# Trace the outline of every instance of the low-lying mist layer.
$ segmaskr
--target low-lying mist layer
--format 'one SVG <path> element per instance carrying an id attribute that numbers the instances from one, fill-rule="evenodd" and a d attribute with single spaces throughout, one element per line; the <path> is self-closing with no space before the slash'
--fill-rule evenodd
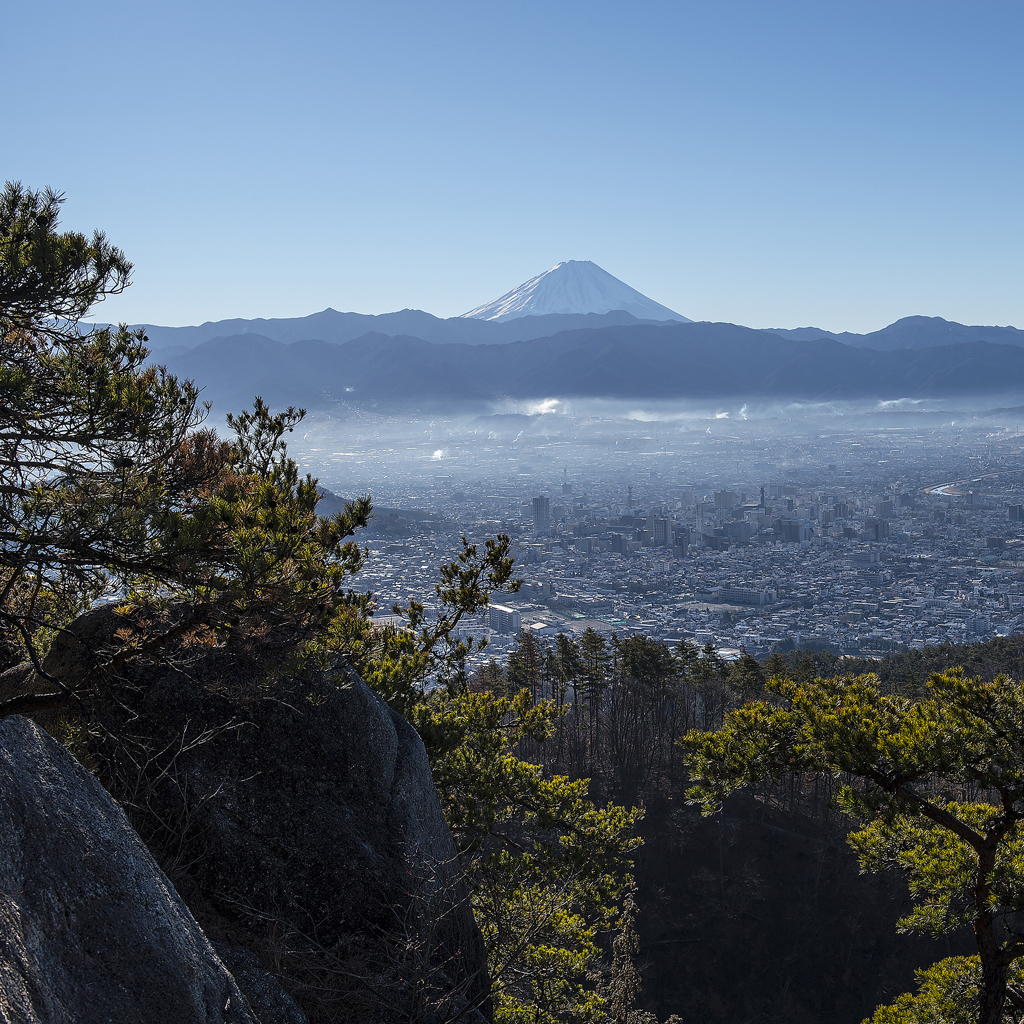
<path id="1" fill-rule="evenodd" d="M 462 490 L 474 493 L 498 489 L 507 494 L 556 491 L 565 479 L 583 487 L 634 487 L 639 502 L 649 481 L 703 490 L 794 478 L 826 487 L 866 475 L 883 481 L 901 479 L 906 489 L 948 480 L 952 461 L 966 471 L 985 448 L 1019 449 L 1017 418 L 1024 427 L 1024 407 L 931 401 L 836 403 L 671 402 L 637 404 L 622 400 L 553 400 L 537 403 L 498 402 L 479 415 L 405 416 L 354 407 L 338 415 L 311 413 L 290 445 L 303 466 L 340 494 L 372 493 L 381 500 L 419 507 L 424 499 Z"/>

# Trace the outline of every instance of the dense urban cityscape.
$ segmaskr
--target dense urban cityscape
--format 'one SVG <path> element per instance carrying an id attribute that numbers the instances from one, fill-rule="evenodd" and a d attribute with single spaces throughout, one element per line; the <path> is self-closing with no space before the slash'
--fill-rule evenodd
<path id="1" fill-rule="evenodd" d="M 715 645 L 727 660 L 745 650 L 757 656 L 803 648 L 866 656 L 947 642 L 967 642 L 1024 631 L 1024 467 L 1021 436 L 1009 416 L 895 412 L 845 417 L 747 420 L 724 417 L 678 421 L 595 416 L 586 420 L 556 413 L 484 417 L 470 423 L 418 423 L 418 437 L 402 424 L 315 420 L 293 447 L 304 467 L 344 497 L 370 491 L 379 512 L 366 538 L 371 555 L 360 581 L 377 596 L 379 616 L 412 596 L 430 605 L 438 565 L 451 556 L 462 533 L 477 541 L 502 531 L 511 534 L 522 587 L 518 594 L 498 596 L 488 614 L 465 628 L 475 636 L 489 635 L 488 656 L 503 660 L 521 628 L 543 637 L 593 628 L 604 635 L 642 633 L 674 646 L 681 640 Z"/>

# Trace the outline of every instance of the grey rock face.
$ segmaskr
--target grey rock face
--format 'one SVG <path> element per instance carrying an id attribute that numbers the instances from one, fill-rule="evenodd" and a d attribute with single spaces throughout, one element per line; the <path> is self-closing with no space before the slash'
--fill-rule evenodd
<path id="1" fill-rule="evenodd" d="M 36 724 L 13 716 L 0 723 L 0 1018 L 9 1024 L 104 1024 L 130 1021 L 134 1024 L 261 1024 L 198 925 L 123 814 L 97 781 Z"/>
<path id="2" fill-rule="evenodd" d="M 215 948 L 222 961 L 230 971 L 237 984 L 248 1000 L 251 1010 L 261 1024 L 307 1024 L 307 1018 L 278 980 L 266 970 L 254 955 L 245 949 L 216 944 Z"/>
<path id="3" fill-rule="evenodd" d="M 182 672 L 166 666 L 129 667 L 98 696 L 117 727 L 134 745 L 136 763 L 151 756 L 141 776 L 119 770 L 116 749 L 97 750 L 105 784 L 128 807 L 130 819 L 171 874 L 211 939 L 252 950 L 277 976 L 313 1022 L 418 1020 L 423 1024 L 453 1018 L 471 1024 L 489 1014 L 486 956 L 459 875 L 454 846 L 439 804 L 420 736 L 355 676 L 286 678 L 262 690 L 244 682 L 245 697 L 231 696 L 233 661 L 215 651 Z M 70 682 L 77 656 L 88 647 L 67 634 L 56 642 L 46 665 L 59 666 Z M 107 635 L 106 611 L 98 608 L 74 624 L 71 631 L 87 638 Z"/>

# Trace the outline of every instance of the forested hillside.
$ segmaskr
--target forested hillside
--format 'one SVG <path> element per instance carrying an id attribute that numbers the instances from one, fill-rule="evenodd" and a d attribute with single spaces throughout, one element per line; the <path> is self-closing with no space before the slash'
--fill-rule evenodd
<path id="1" fill-rule="evenodd" d="M 799 678 L 817 675 L 858 675 L 866 673 L 875 673 L 883 685 L 893 691 L 911 694 L 921 693 L 930 674 L 960 665 L 968 676 L 979 676 L 988 682 L 1002 672 L 1016 679 L 1024 679 L 1024 636 L 1009 636 L 971 644 L 946 644 L 887 655 L 879 659 L 840 657 L 831 652 L 795 651 L 776 656 L 770 663 L 770 671 L 787 673 Z"/>
<path id="2" fill-rule="evenodd" d="M 644 984 L 643 1005 L 659 1015 L 676 1012 L 686 1020 L 842 1021 L 854 1024 L 913 986 L 914 970 L 952 952 L 971 954 L 974 940 L 966 929 L 940 939 L 898 935 L 897 920 L 911 909 L 905 883 L 896 873 L 866 878 L 845 839 L 851 824 L 835 805 L 841 781 L 811 774 L 761 782 L 725 802 L 723 813 L 707 819 L 685 797 L 691 779 L 677 738 L 691 730 L 716 730 L 731 710 L 766 696 L 766 668 L 748 655 L 730 666 L 708 645 L 702 650 L 684 642 L 674 651 L 639 635 L 611 643 L 589 630 L 580 637 L 560 636 L 550 643 L 524 632 L 505 667 L 494 663 L 477 674 L 473 687 L 500 692 L 525 688 L 537 699 L 549 698 L 563 710 L 553 735 L 539 743 L 524 739 L 518 747 L 524 759 L 544 764 L 549 772 L 590 779 L 591 798 L 641 804 L 646 810 L 640 829 L 645 844 L 635 855 Z M 812 663 L 793 658 L 806 674 Z M 776 655 L 770 669 L 787 668 Z"/>

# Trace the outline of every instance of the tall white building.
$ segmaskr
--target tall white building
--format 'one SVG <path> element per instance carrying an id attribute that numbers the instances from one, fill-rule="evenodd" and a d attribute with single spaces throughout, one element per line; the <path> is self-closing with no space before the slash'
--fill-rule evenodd
<path id="1" fill-rule="evenodd" d="M 497 633 L 518 633 L 521 628 L 521 616 L 519 612 L 507 606 L 492 604 L 488 606 L 488 626 Z"/>

